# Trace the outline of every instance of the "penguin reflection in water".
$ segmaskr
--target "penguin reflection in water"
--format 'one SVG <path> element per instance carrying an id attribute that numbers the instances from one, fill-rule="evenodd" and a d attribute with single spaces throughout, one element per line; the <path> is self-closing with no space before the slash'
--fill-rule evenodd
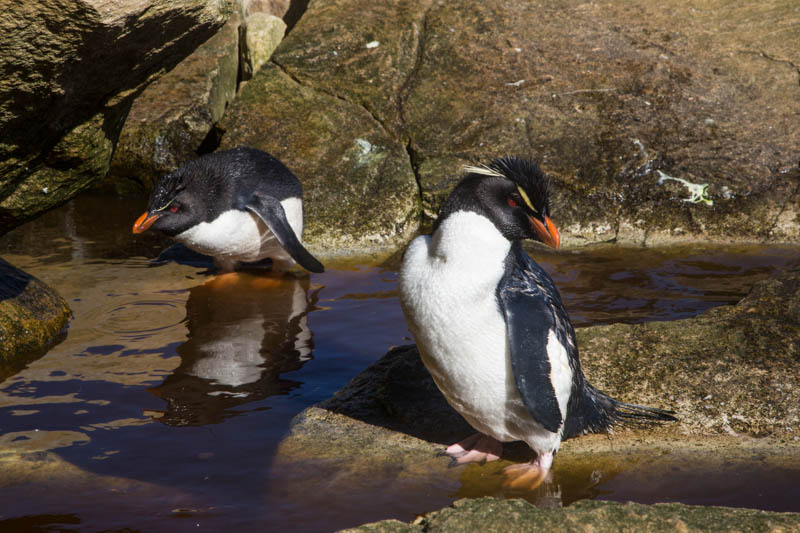
<path id="1" fill-rule="evenodd" d="M 323 272 L 324 266 L 308 252 L 301 242 L 303 223 L 302 188 L 298 179 L 278 160 L 265 152 L 251 148 L 240 148 L 208 154 L 188 163 L 174 172 L 162 177 L 154 188 L 147 211 L 134 222 L 133 233 L 141 233 L 150 228 L 162 232 L 195 251 L 212 257 L 222 272 L 234 271 L 240 264 L 270 258 L 275 272 L 283 271 L 295 263 L 312 272 Z"/>
<path id="2" fill-rule="evenodd" d="M 215 424 L 244 412 L 239 407 L 275 395 L 286 394 L 300 386 L 301 382 L 285 377 L 284 373 L 298 370 L 313 357 L 313 335 L 306 316 L 314 308 L 319 288 L 309 294 L 310 282 L 308 277 L 287 276 L 272 278 L 241 273 L 231 280 L 222 280 L 218 277 L 190 289 L 186 309 L 187 341 L 176 348 L 181 363 L 161 384 L 151 389 L 152 393 L 166 402 L 166 408 L 160 412 L 154 412 L 155 418 L 165 424 L 176 426 Z M 224 290 L 218 290 L 218 284 L 224 284 Z"/>
<path id="3" fill-rule="evenodd" d="M 523 441 L 537 454 L 533 462 L 506 467 L 507 487 L 532 490 L 546 479 L 562 440 L 585 433 L 608 431 L 615 426 L 676 420 L 670 411 L 627 404 L 606 396 L 588 383 L 581 370 L 574 330 L 552 279 L 522 248 L 522 239 L 535 239 L 555 248 L 560 244 L 560 234 L 551 220 L 548 181 L 534 162 L 508 156 L 483 167 L 470 167 L 441 208 L 431 235 L 417 237 L 405 252 L 399 279 L 401 304 L 422 359 L 444 397 L 479 433 L 445 449 L 456 464 L 497 460 L 502 452 L 502 442 Z"/>

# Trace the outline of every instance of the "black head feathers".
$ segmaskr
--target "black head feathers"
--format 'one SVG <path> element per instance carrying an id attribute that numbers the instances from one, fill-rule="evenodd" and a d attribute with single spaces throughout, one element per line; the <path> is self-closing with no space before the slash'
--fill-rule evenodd
<path id="1" fill-rule="evenodd" d="M 488 218 L 505 238 L 514 241 L 525 239 L 537 240 L 556 248 L 560 245 L 560 235 L 549 216 L 551 211 L 549 181 L 535 162 L 517 157 L 502 157 L 484 166 L 470 166 L 465 168 L 466 174 L 443 204 L 433 228 L 435 232 L 449 216 L 461 212 L 471 212 Z"/>
<path id="2" fill-rule="evenodd" d="M 550 185 L 548 177 L 544 174 L 537 163 L 531 160 L 515 156 L 506 156 L 492 161 L 488 166 L 470 166 L 465 168 L 468 174 L 472 174 L 501 177 L 510 180 L 522 189 L 520 193 L 529 201 L 534 211 L 542 215 L 549 215 L 551 210 L 550 193 Z"/>

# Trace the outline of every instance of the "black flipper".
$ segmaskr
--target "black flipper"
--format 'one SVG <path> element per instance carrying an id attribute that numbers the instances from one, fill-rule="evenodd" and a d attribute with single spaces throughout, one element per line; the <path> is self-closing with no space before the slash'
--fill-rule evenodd
<path id="1" fill-rule="evenodd" d="M 536 420 L 549 431 L 557 431 L 564 417 L 563 439 L 586 433 L 607 431 L 616 426 L 638 426 L 677 420 L 672 411 L 624 403 L 609 397 L 588 383 L 581 370 L 575 333 L 558 291 L 549 275 L 522 250 L 518 242 L 512 249 L 507 260 L 506 274 L 498 289 L 498 300 L 507 320 L 511 362 L 516 382 L 524 403 Z M 565 416 L 561 413 L 549 378 L 550 366 L 546 350 L 550 330 L 555 332 L 557 339 L 566 349 L 573 376 L 572 388 Z"/>
<path id="2" fill-rule="evenodd" d="M 249 198 L 244 207 L 262 219 L 278 240 L 282 246 L 296 262 L 309 271 L 317 273 L 324 273 L 324 266 L 306 250 L 295 234 L 290 225 L 280 201 L 273 197 L 261 194 L 256 192 Z"/>
<path id="3" fill-rule="evenodd" d="M 505 276 L 498 287 L 498 301 L 505 316 L 508 332 L 511 365 L 517 387 L 524 403 L 534 419 L 548 431 L 558 432 L 566 413 L 561 412 L 550 377 L 551 367 L 546 348 L 550 331 L 554 331 L 562 345 L 569 350 L 570 346 L 567 341 L 567 334 L 574 335 L 558 293 L 548 275 L 522 251 L 521 247 L 517 242 L 508 257 Z"/>

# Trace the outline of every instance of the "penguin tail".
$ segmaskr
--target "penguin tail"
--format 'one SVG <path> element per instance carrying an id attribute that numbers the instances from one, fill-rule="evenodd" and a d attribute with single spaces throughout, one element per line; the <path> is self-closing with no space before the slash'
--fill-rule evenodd
<path id="1" fill-rule="evenodd" d="M 579 400 L 569 405 L 567 420 L 565 421 L 564 438 L 568 438 L 585 433 L 591 433 L 608 432 L 617 427 L 626 427 L 630 428 L 647 427 L 664 423 L 677 421 L 674 411 L 657 408 L 625 403 L 610 397 L 585 382 L 583 394 L 578 396 Z"/>

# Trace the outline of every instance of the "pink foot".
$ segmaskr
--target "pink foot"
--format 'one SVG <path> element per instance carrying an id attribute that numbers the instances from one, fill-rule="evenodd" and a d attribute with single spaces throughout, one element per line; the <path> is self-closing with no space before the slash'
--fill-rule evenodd
<path id="1" fill-rule="evenodd" d="M 528 463 L 515 464 L 504 468 L 502 472 L 506 479 L 503 483 L 503 487 L 507 489 L 527 491 L 532 491 L 550 477 L 550 470 L 553 460 L 553 452 L 539 453 L 536 459 Z"/>
<path id="2" fill-rule="evenodd" d="M 502 452 L 502 443 L 491 437 L 480 433 L 476 433 L 458 443 L 451 445 L 445 450 L 445 454 L 449 456 L 453 461 L 453 465 L 470 463 L 471 462 L 487 462 L 498 460 Z"/>

